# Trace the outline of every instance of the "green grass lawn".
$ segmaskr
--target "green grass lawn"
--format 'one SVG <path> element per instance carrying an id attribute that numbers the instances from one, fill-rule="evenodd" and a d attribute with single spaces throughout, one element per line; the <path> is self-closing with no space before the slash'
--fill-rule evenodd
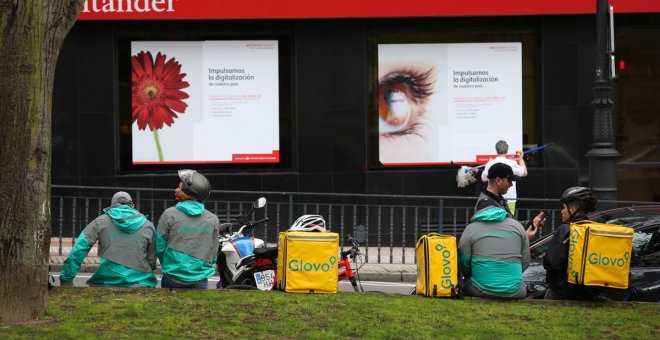
<path id="1" fill-rule="evenodd" d="M 395 295 L 343 293 L 333 294 L 299 294 L 276 292 L 240 291 L 137 289 L 68 288 L 54 288 L 49 294 L 49 308 L 44 320 L 23 325 L 0 325 L 0 338 L 170 338 L 317 338 L 322 339 L 345 338 L 401 339 L 476 338 L 613 338 L 660 339 L 660 303 L 560 303 L 516 301 L 509 302 L 474 299 L 454 300 Z"/>

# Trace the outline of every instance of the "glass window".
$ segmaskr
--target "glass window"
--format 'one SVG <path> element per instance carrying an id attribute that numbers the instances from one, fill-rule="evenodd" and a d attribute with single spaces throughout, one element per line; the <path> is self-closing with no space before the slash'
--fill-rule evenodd
<path id="1" fill-rule="evenodd" d="M 660 266 L 660 230 L 656 227 L 651 229 L 647 229 L 642 231 L 635 231 L 633 239 L 633 250 L 632 265 L 635 266 L 645 267 Z"/>
<path id="2" fill-rule="evenodd" d="M 617 65 L 617 79 L 614 85 L 615 89 L 615 109 L 617 126 L 616 141 L 617 150 L 621 155 L 619 163 L 660 162 L 660 95 L 660 41 L 660 30 L 628 30 L 622 29 L 617 35 L 616 45 Z"/>
<path id="3" fill-rule="evenodd" d="M 426 31 L 416 32 L 374 32 L 369 37 L 369 46 L 371 58 L 369 65 L 369 87 L 370 99 L 369 120 L 370 124 L 369 165 L 377 167 L 381 166 L 379 132 L 379 116 L 383 114 L 379 110 L 379 91 L 381 86 L 378 74 L 378 46 L 384 44 L 445 44 L 507 42 L 520 43 L 522 47 L 522 124 L 523 134 L 522 139 L 523 149 L 530 149 L 541 145 L 540 136 L 537 132 L 536 122 L 535 81 L 534 82 L 537 54 L 537 40 L 536 33 L 532 30 L 520 29 L 522 30 L 503 31 L 495 33 L 491 31 L 485 32 L 476 31 L 462 32 L 430 32 Z M 526 158 L 528 166 L 538 165 L 539 161 L 533 154 Z M 414 138 L 409 136 L 402 136 L 408 138 Z"/>
<path id="4" fill-rule="evenodd" d="M 617 75 L 614 85 L 616 150 L 620 153 L 617 176 L 618 182 L 618 199 L 625 200 L 656 201 L 660 200 L 660 134 L 660 29 L 617 28 L 615 46 Z"/>

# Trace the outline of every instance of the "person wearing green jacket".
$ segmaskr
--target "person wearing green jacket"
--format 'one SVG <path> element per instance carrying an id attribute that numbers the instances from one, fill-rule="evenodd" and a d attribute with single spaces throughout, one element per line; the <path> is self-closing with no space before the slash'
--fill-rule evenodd
<path id="1" fill-rule="evenodd" d="M 219 230 L 220 224 L 217 216 L 205 209 L 204 202 L 210 195 L 211 185 L 207 178 L 194 170 L 180 170 L 178 174 L 181 181 L 175 191 L 175 196 L 178 203 L 164 211 L 158 221 L 157 236 L 157 256 L 161 263 L 162 277 L 161 284 L 162 288 L 208 288 L 208 278 L 216 274 L 214 266 L 216 261 L 219 243 Z"/>
<path id="2" fill-rule="evenodd" d="M 530 262 L 529 238 L 523 226 L 511 217 L 506 210 L 500 207 L 487 206 L 475 213 L 459 240 L 458 249 L 459 264 L 461 271 L 466 278 L 464 292 L 466 296 L 472 296 L 501 299 L 521 299 L 526 297 L 526 288 L 523 283 L 522 274 Z"/>
<path id="3" fill-rule="evenodd" d="M 156 234 L 154 225 L 142 214 L 135 209 L 131 197 L 128 193 L 121 191 L 113 194 L 110 207 L 103 209 L 104 213 L 87 225 L 80 235 L 71 252 L 65 261 L 60 274 L 60 285 L 65 286 L 72 286 L 74 278 L 77 274 L 83 261 L 94 244 L 98 241 L 98 254 L 100 258 L 100 264 L 97 270 L 86 283 L 92 286 L 125 287 L 155 287 L 158 283 L 153 271 L 156 267 Z"/>

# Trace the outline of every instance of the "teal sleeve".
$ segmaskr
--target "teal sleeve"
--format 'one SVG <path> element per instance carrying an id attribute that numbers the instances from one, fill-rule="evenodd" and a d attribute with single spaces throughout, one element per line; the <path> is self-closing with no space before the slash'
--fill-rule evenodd
<path id="1" fill-rule="evenodd" d="M 170 218 L 168 212 L 167 214 L 167 210 L 159 219 L 157 228 L 156 229 L 156 255 L 162 266 L 163 262 L 163 257 L 165 252 L 167 248 L 168 239 L 169 235 L 169 224 L 168 222 Z"/>
<path id="2" fill-rule="evenodd" d="M 162 266 L 163 260 L 163 256 L 167 247 L 167 240 L 165 237 L 161 236 L 159 232 L 157 230 L 156 235 L 156 255 Z"/>
<path id="3" fill-rule="evenodd" d="M 472 257 L 471 250 L 471 242 L 470 238 L 468 234 L 469 230 L 465 230 L 463 234 L 459 241 L 458 250 L 458 255 L 459 265 L 460 269 L 464 276 L 469 277 L 471 274 L 471 261 Z"/>
<path id="4" fill-rule="evenodd" d="M 460 269 L 463 275 L 467 277 L 471 276 L 471 256 L 467 255 L 460 250 L 458 252 L 459 263 Z"/>
<path id="5" fill-rule="evenodd" d="M 80 269 L 82 263 L 85 258 L 93 245 L 88 242 L 84 230 L 78 239 L 71 252 L 65 261 L 62 269 L 60 275 L 60 282 L 71 282 L 77 274 Z"/>

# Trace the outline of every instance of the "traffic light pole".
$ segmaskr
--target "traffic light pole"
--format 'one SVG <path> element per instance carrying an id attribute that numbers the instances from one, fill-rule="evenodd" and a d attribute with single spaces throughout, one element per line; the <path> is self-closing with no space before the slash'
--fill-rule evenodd
<path id="1" fill-rule="evenodd" d="M 608 11 L 609 7 L 607 0 L 597 0 L 596 25 L 596 60 L 595 79 L 593 88 L 594 96 L 592 103 L 594 107 L 592 148 L 587 152 L 586 156 L 589 160 L 590 187 L 594 194 L 602 200 L 617 200 L 617 187 L 616 164 L 619 154 L 614 148 L 613 117 L 612 82 L 609 69 L 610 57 L 607 46 Z M 599 208 L 606 208 L 602 204 Z"/>

